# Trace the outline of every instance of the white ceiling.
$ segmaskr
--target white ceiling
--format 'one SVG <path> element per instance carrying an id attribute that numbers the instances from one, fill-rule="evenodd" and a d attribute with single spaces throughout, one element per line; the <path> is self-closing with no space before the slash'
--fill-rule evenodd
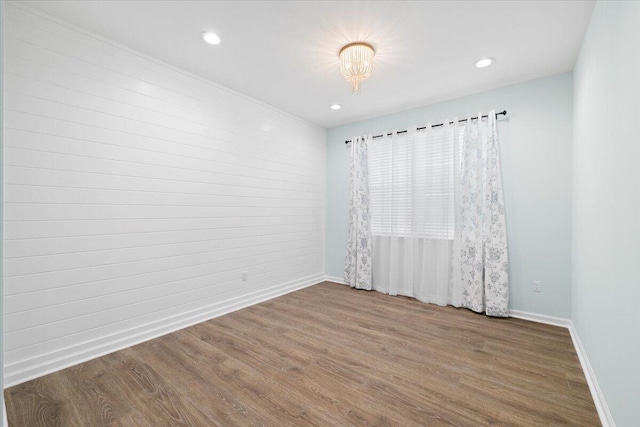
<path id="1" fill-rule="evenodd" d="M 326 2 L 156 1 L 50 1 L 27 1 L 29 6 L 96 33 L 327 128 L 388 113 L 565 72 L 572 71 L 593 7 L 593 1 L 524 1 Z M 367 41 L 377 49 L 372 77 L 363 84 L 361 95 L 354 95 L 339 71 L 338 52 L 343 45 L 355 41 Z M 203 30 L 214 30 L 224 39 L 219 46 L 206 45 L 199 36 Z M 496 58 L 494 65 L 484 69 L 475 69 L 474 61 L 487 56 Z M 339 112 L 328 109 L 333 102 L 344 106 Z"/>

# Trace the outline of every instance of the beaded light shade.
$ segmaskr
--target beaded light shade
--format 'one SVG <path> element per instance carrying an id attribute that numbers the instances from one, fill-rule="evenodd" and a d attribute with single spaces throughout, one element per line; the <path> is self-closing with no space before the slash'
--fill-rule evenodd
<path id="1" fill-rule="evenodd" d="M 339 54 L 342 74 L 347 81 L 351 83 L 353 94 L 360 94 L 360 86 L 363 81 L 370 77 L 373 64 L 374 50 L 372 46 L 366 43 L 361 42 L 357 42 L 346 45 L 341 49 Z"/>

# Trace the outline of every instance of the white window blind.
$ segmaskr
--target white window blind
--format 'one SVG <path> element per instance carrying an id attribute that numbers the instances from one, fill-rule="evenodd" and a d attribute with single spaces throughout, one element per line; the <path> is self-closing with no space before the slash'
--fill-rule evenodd
<path id="1" fill-rule="evenodd" d="M 463 127 L 456 131 L 451 127 L 443 127 L 419 132 L 411 131 L 375 139 L 369 144 L 369 180 L 371 203 L 371 217 L 372 234 L 384 236 L 397 236 L 439 239 L 453 239 L 454 227 L 454 150 L 462 141 Z"/>

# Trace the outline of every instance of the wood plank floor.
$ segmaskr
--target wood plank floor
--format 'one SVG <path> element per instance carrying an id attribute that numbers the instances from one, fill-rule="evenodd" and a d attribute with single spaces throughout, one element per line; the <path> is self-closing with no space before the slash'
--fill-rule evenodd
<path id="1" fill-rule="evenodd" d="M 601 425 L 567 329 L 513 319 L 494 319 L 462 309 L 424 304 L 412 299 L 354 290 L 342 285 L 323 283 L 188 328 L 5 390 L 5 395 L 10 426 L 255 426 L 336 426 L 359 425 L 410 426 L 470 426 L 493 425 L 524 426 L 592 426 Z"/>

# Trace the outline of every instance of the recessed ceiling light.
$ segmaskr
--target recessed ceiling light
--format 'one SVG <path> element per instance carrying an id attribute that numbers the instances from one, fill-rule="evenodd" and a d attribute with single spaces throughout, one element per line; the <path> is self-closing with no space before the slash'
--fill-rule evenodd
<path id="1" fill-rule="evenodd" d="M 478 68 L 483 68 L 488 66 L 491 65 L 494 60 L 492 59 L 494 58 L 485 58 L 478 60 L 475 65 Z"/>
<path id="2" fill-rule="evenodd" d="M 330 105 L 330 107 L 332 110 L 337 110 L 341 109 L 341 105 L 337 104 L 334 104 Z"/>
<path id="3" fill-rule="evenodd" d="M 203 38 L 205 42 L 213 45 L 217 45 L 221 43 L 221 37 L 216 34 L 212 32 L 203 32 L 202 34 L 202 38 Z"/>

